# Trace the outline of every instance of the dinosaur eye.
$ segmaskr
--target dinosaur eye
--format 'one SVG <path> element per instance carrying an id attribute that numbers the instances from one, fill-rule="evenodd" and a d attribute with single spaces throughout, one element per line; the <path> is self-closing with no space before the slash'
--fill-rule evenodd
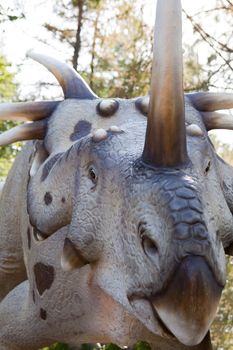
<path id="1" fill-rule="evenodd" d="M 94 184 L 96 184 L 98 179 L 97 173 L 96 169 L 92 166 L 90 166 L 89 169 L 89 177 Z"/>
<path id="2" fill-rule="evenodd" d="M 207 164 L 206 168 L 205 169 L 205 173 L 206 175 L 209 171 L 211 166 L 211 162 L 209 161 Z"/>
<path id="3" fill-rule="evenodd" d="M 149 258 L 153 259 L 156 254 L 157 256 L 158 250 L 156 245 L 149 237 L 145 236 L 144 236 L 142 240 L 142 243 L 143 249 L 145 253 Z"/>
<path id="4" fill-rule="evenodd" d="M 138 231 L 140 236 L 142 247 L 144 251 L 144 252 L 147 256 L 149 258 L 153 261 L 155 260 L 157 256 L 158 250 L 156 243 L 151 239 L 147 233 L 147 228 L 145 223 L 139 223 L 138 227 Z"/>

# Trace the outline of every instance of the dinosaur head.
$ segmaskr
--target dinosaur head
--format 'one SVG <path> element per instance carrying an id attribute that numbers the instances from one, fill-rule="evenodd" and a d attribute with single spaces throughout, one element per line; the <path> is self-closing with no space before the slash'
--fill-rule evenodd
<path id="1" fill-rule="evenodd" d="M 78 101 L 67 101 L 60 105 L 52 117 L 45 140 L 37 145 L 34 161 L 37 165 L 33 170 L 28 187 L 28 210 L 31 223 L 34 228 L 35 239 L 46 243 L 46 239 L 68 225 L 68 230 L 60 263 L 64 273 L 78 269 L 82 270 L 89 263 L 93 270 L 93 284 L 98 286 L 141 321 L 143 325 L 156 334 L 169 337 L 173 335 L 186 345 L 195 345 L 201 341 L 213 320 L 225 281 L 225 263 L 224 248 L 228 247 L 232 240 L 232 215 L 226 189 L 223 185 L 222 168 L 225 164 L 216 154 L 199 113 L 186 98 L 187 121 L 186 132 L 188 157 L 184 162 L 171 167 L 157 166 L 145 162 L 142 155 L 145 139 L 147 119 L 137 108 L 138 100 L 116 100 L 118 107 L 116 114 L 107 118 L 98 115 L 98 106 L 103 100 L 90 101 L 87 111 L 82 106 L 86 103 Z M 62 137 L 66 138 L 59 147 L 59 122 L 65 124 L 68 115 L 79 115 L 82 109 L 82 130 L 74 124 L 67 137 L 65 129 Z M 109 124 L 100 129 L 90 122 L 94 115 L 98 120 Z M 118 120 L 124 119 L 127 114 L 127 119 L 117 126 L 111 126 L 112 118 Z M 61 146 L 70 143 L 66 151 Z M 74 136 L 75 130 L 77 139 L 70 141 Z M 49 156 L 48 150 L 53 150 Z"/>

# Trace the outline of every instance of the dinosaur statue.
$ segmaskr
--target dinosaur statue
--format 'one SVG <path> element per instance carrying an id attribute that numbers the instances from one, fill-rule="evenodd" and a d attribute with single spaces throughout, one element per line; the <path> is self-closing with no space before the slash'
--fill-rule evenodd
<path id="1" fill-rule="evenodd" d="M 50 101 L 4 104 L 0 108 L 0 119 L 23 120 L 28 122 L 0 135 L 0 144 L 5 145 L 20 140 L 29 140 L 16 159 L 2 192 L 0 208 L 0 350 L 22 350 L 37 349 L 57 341 L 74 344 L 84 343 L 109 342 L 130 346 L 138 340 L 147 340 L 156 350 L 212 349 L 209 328 L 215 316 L 226 278 L 225 253 L 231 254 L 233 250 L 233 169 L 218 156 L 208 136 L 209 129 L 233 129 L 233 121 L 229 116 L 215 111 L 233 108 L 233 95 L 226 93 L 196 93 L 184 95 L 182 79 L 182 32 L 180 0 L 159 0 L 157 6 L 154 52 L 150 96 L 127 100 L 98 98 L 74 70 L 52 58 L 31 52 L 29 56 L 45 66 L 58 80 L 64 92 L 65 101 Z"/>

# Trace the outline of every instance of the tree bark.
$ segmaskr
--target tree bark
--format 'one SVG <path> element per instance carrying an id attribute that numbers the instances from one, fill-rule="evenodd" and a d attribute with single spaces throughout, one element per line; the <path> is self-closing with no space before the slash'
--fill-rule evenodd
<path id="1" fill-rule="evenodd" d="M 74 51 L 72 61 L 73 67 L 76 71 L 77 70 L 79 55 L 81 48 L 81 33 L 83 22 L 83 18 L 84 6 L 85 0 L 79 0 L 77 4 L 78 9 L 77 22 L 77 28 L 74 46 Z"/>
<path id="2" fill-rule="evenodd" d="M 99 18 L 100 14 L 100 10 L 98 9 L 97 8 L 96 20 L 95 18 L 94 27 L 94 32 L 92 45 L 91 52 L 91 57 L 90 70 L 91 68 L 89 83 L 90 87 L 93 88 L 94 78 L 94 64 L 96 53 L 96 41 L 98 34 L 99 29 L 98 28 Z"/>

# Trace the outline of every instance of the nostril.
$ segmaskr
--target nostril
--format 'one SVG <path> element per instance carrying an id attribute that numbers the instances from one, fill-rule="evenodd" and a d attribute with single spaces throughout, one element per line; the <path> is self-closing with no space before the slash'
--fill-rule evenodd
<path id="1" fill-rule="evenodd" d="M 150 258 L 154 259 L 158 252 L 158 250 L 157 246 L 153 240 L 146 236 L 142 237 L 142 243 L 143 249 L 146 255 Z"/>

